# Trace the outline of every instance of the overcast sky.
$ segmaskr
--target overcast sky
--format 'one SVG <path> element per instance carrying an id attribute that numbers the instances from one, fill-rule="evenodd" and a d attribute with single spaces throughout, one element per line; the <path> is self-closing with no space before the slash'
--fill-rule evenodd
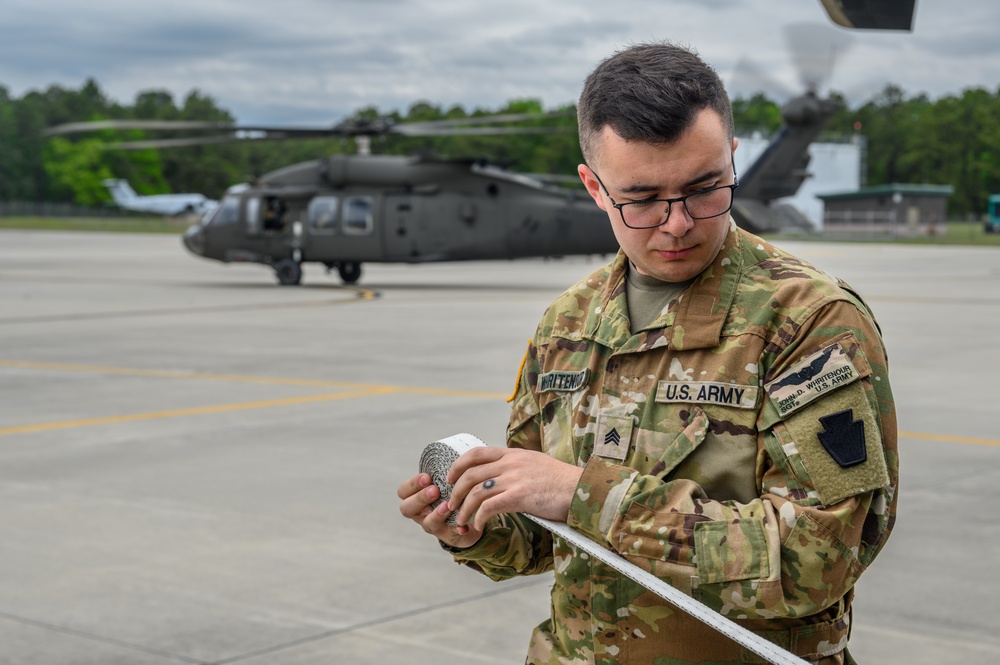
<path id="1" fill-rule="evenodd" d="M 179 103 L 192 88 L 211 96 L 241 122 L 326 126 L 366 105 L 404 112 L 419 99 L 443 106 L 496 109 L 514 98 L 537 98 L 547 109 L 576 101 L 583 78 L 598 61 L 625 45 L 664 38 L 692 46 L 724 76 L 734 96 L 765 84 L 772 96 L 801 90 L 786 39 L 787 25 L 817 23 L 827 36 L 808 40 L 820 46 L 818 63 L 828 62 L 834 41 L 851 40 L 837 47 L 836 66 L 824 87 L 844 91 L 852 101 L 867 99 L 889 82 L 899 84 L 909 96 L 923 91 L 935 99 L 976 85 L 996 92 L 1000 82 L 1000 0 L 919 0 L 913 33 L 846 31 L 832 26 L 817 0 L 493 0 L 487 3 L 468 0 L 183 0 L 150 3 L 119 0 L 4 0 L 0 21 L 0 83 L 15 97 L 56 84 L 75 89 L 92 77 L 113 100 L 130 105 L 141 90 L 167 89 Z"/>

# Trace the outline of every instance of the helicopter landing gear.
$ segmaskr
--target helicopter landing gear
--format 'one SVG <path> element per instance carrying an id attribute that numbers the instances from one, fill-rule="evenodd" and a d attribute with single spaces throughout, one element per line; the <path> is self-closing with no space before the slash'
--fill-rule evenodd
<path id="1" fill-rule="evenodd" d="M 338 264 L 338 272 L 340 277 L 345 284 L 354 284 L 359 280 L 362 272 L 361 263 L 357 262 L 342 262 Z"/>
<path id="2" fill-rule="evenodd" d="M 300 284 L 302 276 L 302 269 L 300 263 L 292 259 L 284 259 L 276 263 L 274 267 L 277 279 L 281 285 L 296 285 Z"/>

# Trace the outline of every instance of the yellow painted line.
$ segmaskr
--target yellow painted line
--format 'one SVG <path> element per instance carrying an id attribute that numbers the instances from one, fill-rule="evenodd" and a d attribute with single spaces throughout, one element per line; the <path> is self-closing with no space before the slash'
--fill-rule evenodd
<path id="1" fill-rule="evenodd" d="M 20 361 L 0 359 L 0 367 L 95 373 L 177 379 L 200 380 L 325 388 L 337 388 L 354 391 L 349 392 L 281 399 L 121 416 L 57 422 L 6 428 L 0 428 L 0 435 L 83 426 L 194 415 L 341 399 L 371 396 L 392 393 L 507 400 L 508 394 L 492 392 L 370 384 L 294 378 L 202 373 L 165 370 L 156 370 L 56 363 Z M 1000 440 L 902 431 L 898 435 L 903 438 L 961 444 L 1000 447 Z"/>
<path id="2" fill-rule="evenodd" d="M 482 399 L 498 399 L 506 402 L 509 395 L 505 393 L 499 393 L 484 391 L 476 391 L 449 389 L 428 388 L 393 386 L 394 390 L 401 393 L 421 395 L 447 396 L 452 397 L 466 397 Z"/>
<path id="3" fill-rule="evenodd" d="M 291 386 L 401 392 L 411 394 L 470 397 L 488 399 L 506 399 L 508 395 L 500 393 L 447 389 L 411 387 L 295 378 L 218 374 L 165 370 L 155 370 L 55 363 L 17 361 L 0 359 L 0 367 L 7 367 L 72 372 L 94 373 L 118 375 L 191 380 L 201 380 L 272 385 L 286 385 Z"/>
<path id="4" fill-rule="evenodd" d="M 0 429 L 0 435 L 90 425 L 174 417 L 278 406 L 393 393 L 506 400 L 508 395 L 494 392 L 412 387 L 278 377 L 202 373 L 166 370 L 156 370 L 56 363 L 20 361 L 0 359 L 0 367 L 95 373 L 177 379 L 200 380 L 325 388 L 337 388 L 355 391 L 349 392 L 252 402 L 123 416 L 48 423 Z M 898 435 L 903 438 L 951 443 L 1000 447 L 1000 440 L 902 431 Z"/>
<path id="5" fill-rule="evenodd" d="M 361 391 L 314 395 L 190 408 L 73 420 L 0 428 L 0 436 L 14 434 L 19 434 L 98 425 L 104 425 L 191 416 L 215 414 L 245 410 L 295 405 L 371 396 L 396 392 L 391 389 L 373 389 Z"/>
<path id="6" fill-rule="evenodd" d="M 949 435 L 930 434 L 913 432 L 904 432 L 900 431 L 899 436 L 903 438 L 943 442 L 1000 447 L 1000 440 L 996 440 L 980 438 L 955 436 Z"/>
<path id="7" fill-rule="evenodd" d="M 156 370 L 56 363 L 14 361 L 0 359 L 0 366 L 30 369 L 37 369 L 68 372 L 96 373 L 118 375 L 162 378 L 218 381 L 275 385 L 287 385 L 305 387 L 340 388 L 360 388 L 362 384 L 344 382 L 276 377 L 268 377 L 203 373 L 168 370 Z"/>
<path id="8" fill-rule="evenodd" d="M 77 372 L 173 379 L 231 382 L 318 388 L 336 388 L 348 391 L 335 393 L 163 411 L 32 424 L 0 428 L 0 436 L 90 426 L 209 414 L 365 397 L 394 393 L 487 399 L 506 399 L 506 395 L 499 393 L 356 383 L 307 379 L 202 373 L 181 371 L 126 368 L 58 363 L 32 362 L 0 359 L 0 367 L 6 367 L 68 372 Z"/>
<path id="9" fill-rule="evenodd" d="M 258 310 L 332 306 L 373 300 L 379 297 L 379 292 L 352 288 L 344 292 L 350 295 L 341 298 L 310 301 L 302 301 L 202 306 L 140 310 L 132 310 L 93 312 L 85 312 L 0 318 L 0 324 L 10 324 L 90 320 L 190 314 L 250 311 Z"/>

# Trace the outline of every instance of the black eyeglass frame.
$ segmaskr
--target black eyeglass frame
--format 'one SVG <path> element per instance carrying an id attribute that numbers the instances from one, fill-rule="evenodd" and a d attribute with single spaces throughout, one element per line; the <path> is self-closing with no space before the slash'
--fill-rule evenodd
<path id="1" fill-rule="evenodd" d="M 729 185 L 722 185 L 695 192 L 684 196 L 671 199 L 658 199 L 639 201 L 632 201 L 624 203 L 616 203 L 605 185 L 596 172 L 592 168 L 590 169 L 612 203 L 613 207 L 618 210 L 623 223 L 626 227 L 636 229 L 644 229 L 657 228 L 666 223 L 669 219 L 672 203 L 683 202 L 685 211 L 692 220 L 710 219 L 728 213 L 732 208 L 735 192 L 739 185 L 737 174 L 733 164 L 734 183 Z M 730 205 L 724 210 L 711 216 L 695 217 L 688 208 L 686 202 L 689 197 L 701 195 L 725 188 L 731 189 Z M 667 203 L 663 220 L 657 224 L 650 226 L 632 226 L 626 221 L 623 208 L 635 204 L 649 205 L 654 203 Z"/>

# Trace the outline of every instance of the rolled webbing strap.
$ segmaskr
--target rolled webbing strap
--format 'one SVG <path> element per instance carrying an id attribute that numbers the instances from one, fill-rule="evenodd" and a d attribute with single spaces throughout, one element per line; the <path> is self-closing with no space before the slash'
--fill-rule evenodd
<path id="1" fill-rule="evenodd" d="M 522 513 L 526 517 L 552 532 L 667 601 L 674 606 L 713 628 L 749 651 L 775 665 L 808 665 L 806 661 L 730 620 L 619 555 L 565 524 Z M 419 471 L 428 473 L 441 492 L 441 498 L 433 506 L 450 497 L 452 486 L 446 480 L 448 469 L 459 456 L 472 448 L 487 445 L 473 435 L 464 433 L 451 436 L 428 445 L 421 454 Z M 447 519 L 448 523 L 454 525 L 454 512 Z"/>

